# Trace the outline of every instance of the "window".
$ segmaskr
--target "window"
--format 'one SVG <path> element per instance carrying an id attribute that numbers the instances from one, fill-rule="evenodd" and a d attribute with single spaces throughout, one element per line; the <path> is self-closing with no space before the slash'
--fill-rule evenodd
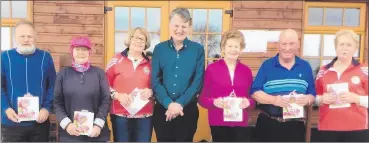
<path id="1" fill-rule="evenodd" d="M 13 28 L 17 21 L 21 19 L 25 19 L 32 20 L 32 14 L 33 16 L 32 9 L 32 1 L 1 1 L 1 37 L 2 35 L 1 42 L 1 51 L 4 51 L 12 48 L 14 45 Z"/>
<path id="2" fill-rule="evenodd" d="M 160 43 L 160 31 L 161 21 L 157 19 L 161 19 L 161 8 L 147 7 L 115 7 L 115 53 L 123 51 L 126 47 L 122 41 L 126 40 L 127 38 L 129 29 L 135 28 L 138 27 L 142 27 L 146 29 L 150 34 L 151 41 L 151 45 L 149 49 L 147 49 L 147 50 L 152 52 L 156 44 Z"/>
<path id="3" fill-rule="evenodd" d="M 221 9 L 189 9 L 190 12 L 192 16 L 193 20 L 192 24 L 193 32 L 191 36 L 189 36 L 191 40 L 200 43 L 204 45 L 205 51 L 205 65 L 207 65 L 217 60 L 221 57 L 221 51 L 220 44 L 222 31 L 223 25 L 222 27 L 223 21 L 223 10 Z"/>
<path id="4" fill-rule="evenodd" d="M 303 58 L 307 60 L 311 65 L 313 70 L 317 69 L 322 65 L 326 65 L 336 56 L 334 44 L 335 34 L 338 30 L 343 29 L 349 29 L 353 30 L 357 33 L 360 40 L 360 47 L 354 56 L 357 60 L 363 61 L 364 50 L 365 28 L 365 21 L 366 7 L 365 3 L 347 3 L 313 2 L 306 2 L 305 7 L 305 16 L 304 31 L 302 47 L 301 54 Z"/>

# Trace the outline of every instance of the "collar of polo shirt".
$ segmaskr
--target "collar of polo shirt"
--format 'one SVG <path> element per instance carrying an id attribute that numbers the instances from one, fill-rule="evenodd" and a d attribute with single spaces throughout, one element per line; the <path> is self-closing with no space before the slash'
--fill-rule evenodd
<path id="1" fill-rule="evenodd" d="M 274 64 L 272 65 L 277 66 L 281 66 L 281 65 L 279 61 L 279 54 L 277 54 L 277 55 L 273 57 L 273 62 Z M 300 65 L 302 61 L 302 59 L 297 56 L 295 56 L 295 64 L 292 66 L 299 65 Z"/>
<path id="2" fill-rule="evenodd" d="M 188 43 L 189 43 L 189 39 L 186 37 L 183 42 L 183 48 L 181 50 L 184 48 L 186 48 Z M 176 48 L 174 46 L 174 42 L 172 36 L 169 41 L 169 46 L 172 48 Z"/>

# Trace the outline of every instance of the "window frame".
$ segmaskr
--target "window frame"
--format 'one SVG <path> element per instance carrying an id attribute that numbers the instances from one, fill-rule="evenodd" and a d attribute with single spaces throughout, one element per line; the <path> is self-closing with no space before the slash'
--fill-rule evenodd
<path id="1" fill-rule="evenodd" d="M 341 29 L 350 29 L 355 31 L 356 32 L 363 32 L 365 31 L 366 9 L 366 4 L 364 3 L 351 3 L 331 2 L 305 2 L 304 11 L 305 14 L 304 19 L 304 30 L 311 31 L 337 31 Z M 360 10 L 360 15 L 359 20 L 360 18 L 359 26 L 333 26 L 309 26 L 308 22 L 309 14 L 309 9 L 310 7 L 323 8 L 323 23 L 324 25 L 325 17 L 325 8 L 343 8 L 343 18 L 344 16 L 344 10 L 347 8 L 359 8 Z"/>
<path id="2" fill-rule="evenodd" d="M 222 9 L 223 13 L 227 9 L 232 8 L 231 2 L 227 1 L 212 1 L 211 5 L 209 5 L 207 1 L 170 1 L 170 5 L 169 10 L 171 11 L 178 7 L 181 7 L 186 8 L 190 10 L 191 16 L 193 19 L 193 10 L 196 9 L 205 9 L 207 10 L 206 29 L 208 29 L 209 14 L 209 10 L 214 9 Z M 205 69 L 208 65 L 210 60 L 211 61 L 218 60 L 222 57 L 224 56 L 221 48 L 220 50 L 221 54 L 219 58 L 209 58 L 208 56 L 208 52 L 209 50 L 207 46 L 208 42 L 208 36 L 211 35 L 218 35 L 222 36 L 225 32 L 231 29 L 231 23 L 232 19 L 229 14 L 222 13 L 222 27 L 221 32 L 207 32 L 209 31 L 201 32 L 196 32 L 192 29 L 188 37 L 192 39 L 193 35 L 205 35 L 205 41 L 206 45 L 202 45 L 204 46 L 205 58 L 205 65 L 204 63 Z"/>
<path id="3" fill-rule="evenodd" d="M 323 35 L 326 34 L 334 34 L 341 29 L 348 29 L 353 30 L 356 34 L 360 35 L 359 51 L 359 57 L 355 58 L 361 62 L 365 61 L 364 60 L 365 53 L 364 52 L 365 48 L 366 30 L 365 20 L 366 22 L 366 3 L 344 3 L 338 2 L 340 3 L 330 2 L 305 2 L 304 7 L 304 29 L 301 37 L 301 45 L 303 45 L 304 41 L 304 35 L 307 34 L 319 34 L 323 36 L 321 36 L 320 55 L 318 56 L 304 56 L 303 49 L 300 50 L 300 55 L 305 59 L 319 59 L 320 61 L 320 66 L 322 66 L 323 60 L 326 60 L 332 58 L 331 56 L 324 56 L 323 49 L 324 51 L 324 40 Z M 308 25 L 309 19 L 309 7 L 323 8 L 323 23 L 324 25 L 325 17 L 325 8 L 343 8 L 343 19 L 344 17 L 344 10 L 347 8 L 359 8 L 360 10 L 360 15 L 359 20 L 360 18 L 359 26 L 324 26 L 312 26 Z M 301 47 L 304 48 L 306 47 Z"/>
<path id="4" fill-rule="evenodd" d="M 161 15 L 160 36 L 160 41 L 164 41 L 168 37 L 169 31 L 167 27 L 168 27 L 169 20 L 168 19 L 169 15 L 168 13 L 169 9 L 169 5 L 167 1 L 160 1 L 153 3 L 154 2 L 144 1 L 106 1 L 105 4 L 108 7 L 112 7 L 112 12 L 108 12 L 105 16 L 104 28 L 105 32 L 104 31 L 105 51 L 105 63 L 107 64 L 110 59 L 115 55 L 115 48 L 108 48 L 111 47 L 115 47 L 115 38 L 111 36 L 115 35 L 115 7 L 136 7 L 149 8 L 147 7 L 154 8 L 161 8 Z M 129 19 L 129 28 L 131 23 Z M 128 10 L 131 11 L 131 9 Z M 129 16 L 130 18 L 130 13 Z"/>
<path id="5" fill-rule="evenodd" d="M 25 18 L 11 18 L 12 14 L 12 10 L 11 6 L 12 2 L 11 4 L 12 1 L 8 1 L 10 2 L 10 18 L 1 18 L 1 27 L 9 27 L 10 29 L 10 35 L 8 35 L 12 38 L 10 38 L 12 41 L 10 41 L 10 45 L 12 49 L 13 45 L 13 37 L 14 38 L 13 36 L 14 32 L 13 34 L 13 29 L 17 22 L 21 20 L 21 19 L 25 19 L 31 21 L 33 24 L 33 1 L 27 1 L 27 17 Z"/>
<path id="6" fill-rule="evenodd" d="M 1 26 L 4 27 L 11 27 L 15 26 L 15 24 L 20 20 L 24 18 L 1 18 Z M 32 22 L 33 22 L 33 1 L 27 1 L 27 18 L 24 19 L 26 19 Z M 11 15 L 12 10 L 10 7 L 10 15 Z M 10 6 L 11 6 L 11 0 L 10 2 Z"/>

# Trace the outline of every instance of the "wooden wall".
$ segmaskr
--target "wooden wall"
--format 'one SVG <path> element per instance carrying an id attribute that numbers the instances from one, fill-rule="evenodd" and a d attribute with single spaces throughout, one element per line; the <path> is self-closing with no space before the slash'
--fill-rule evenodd
<path id="1" fill-rule="evenodd" d="M 92 52 L 91 61 L 93 65 L 104 68 L 104 5 L 104 1 L 34 1 L 34 12 L 33 19 L 36 30 L 38 32 L 37 45 L 40 48 L 49 51 L 52 55 L 57 71 L 59 70 L 60 58 L 62 55 L 69 54 L 69 44 L 71 39 L 76 36 L 88 36 L 92 42 Z"/>
<path id="2" fill-rule="evenodd" d="M 291 28 L 297 31 L 300 38 L 302 33 L 303 7 L 303 1 L 234 1 L 233 4 L 234 15 L 233 16 L 232 28 L 239 30 L 256 29 L 281 30 Z M 266 59 L 275 56 L 277 53 L 277 43 L 268 43 L 267 53 L 248 53 L 241 56 L 241 62 L 249 66 L 252 70 L 254 76 L 255 76 L 262 62 Z"/>

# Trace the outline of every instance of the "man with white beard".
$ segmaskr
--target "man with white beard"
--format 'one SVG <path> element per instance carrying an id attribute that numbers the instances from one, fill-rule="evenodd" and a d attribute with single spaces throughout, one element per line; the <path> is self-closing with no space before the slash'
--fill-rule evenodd
<path id="1" fill-rule="evenodd" d="M 48 119 L 52 107 L 53 91 L 56 74 L 52 57 L 49 53 L 35 47 L 36 32 L 31 22 L 22 20 L 15 25 L 14 32 L 16 45 L 15 48 L 1 52 L 1 132 L 2 142 L 48 142 L 50 123 Z M 20 118 L 28 115 L 26 114 L 28 113 L 22 114 L 24 110 L 23 104 L 18 103 L 18 100 L 23 97 L 31 97 L 36 100 L 33 105 L 39 109 L 39 113 L 35 112 L 35 119 L 29 119 L 32 121 L 24 121 Z"/>

